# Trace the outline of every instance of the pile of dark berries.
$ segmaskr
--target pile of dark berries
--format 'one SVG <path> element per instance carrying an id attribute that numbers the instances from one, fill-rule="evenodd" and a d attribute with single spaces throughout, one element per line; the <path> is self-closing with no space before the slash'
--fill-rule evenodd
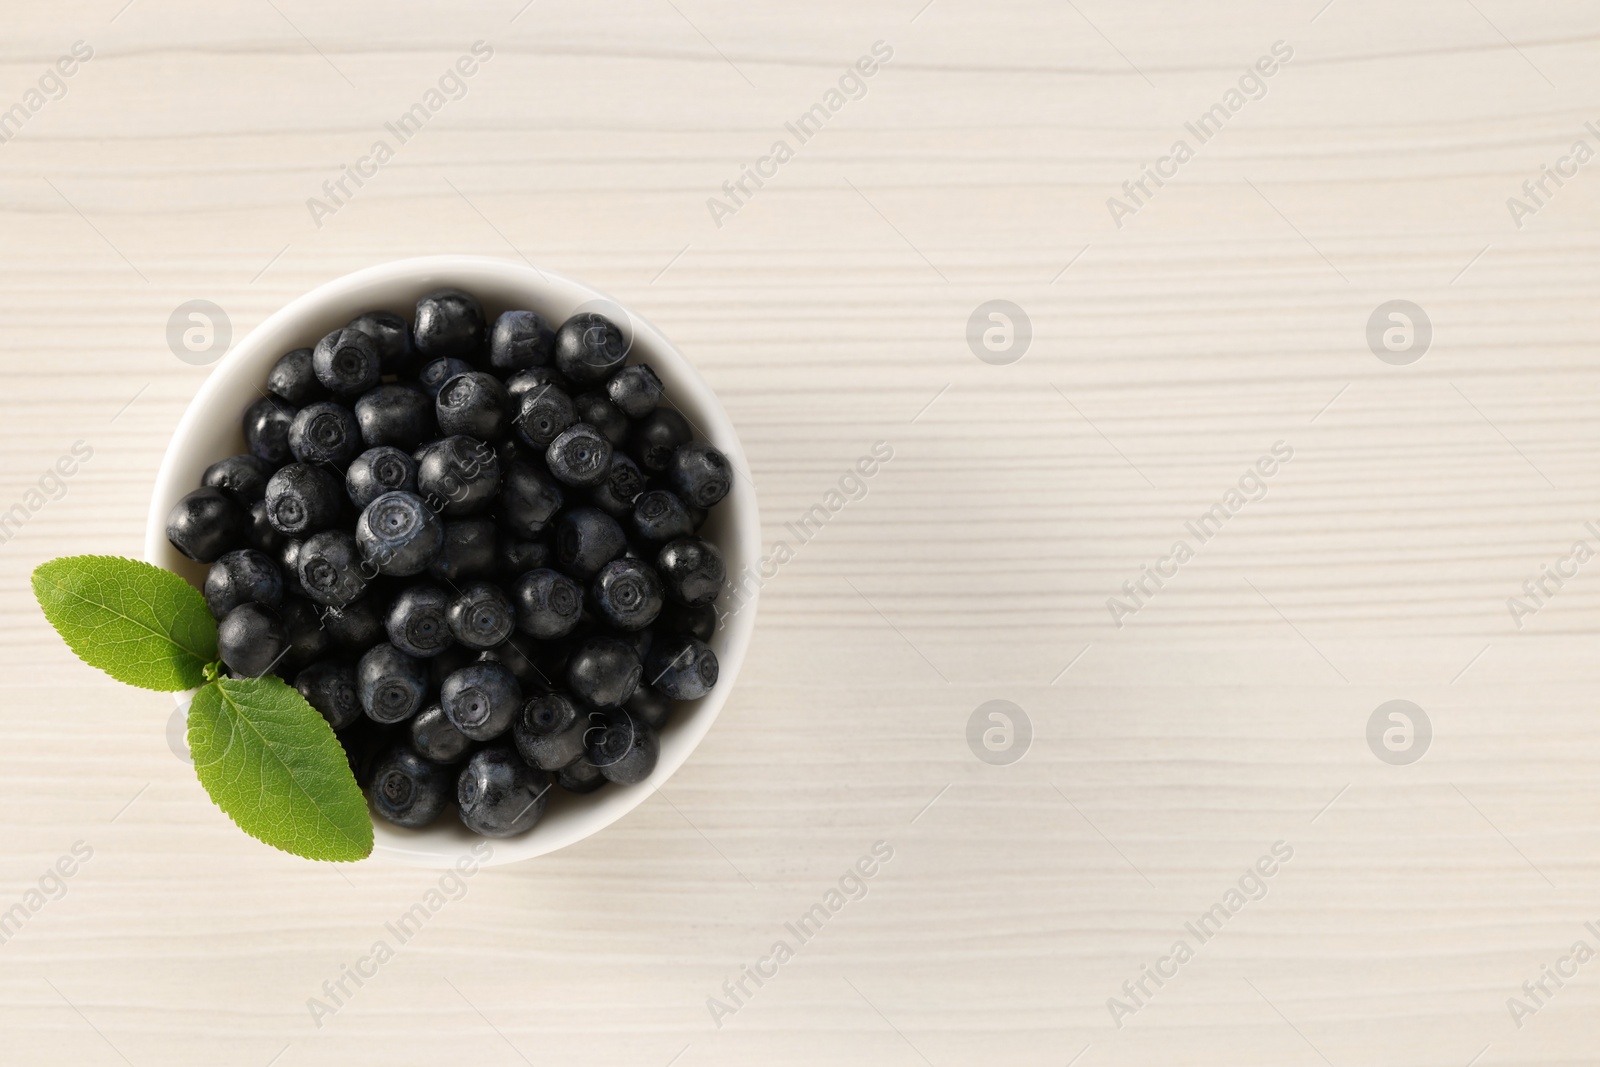
<path id="1" fill-rule="evenodd" d="M 656 765 L 659 731 L 679 701 L 703 697 L 717 681 L 718 661 L 709 646 L 725 571 L 721 553 L 696 532 L 732 487 L 731 467 L 664 398 L 662 382 L 646 363 L 627 364 L 628 341 L 614 321 L 583 312 L 554 328 L 538 313 L 514 309 L 489 322 L 474 296 L 444 289 L 418 300 L 412 323 L 388 311 L 373 311 L 278 361 L 242 421 L 249 452 L 216 462 L 168 516 L 167 537 L 187 557 L 211 565 L 204 587 L 225 667 L 241 678 L 276 673 L 293 685 L 333 726 L 377 814 L 403 827 L 422 827 L 439 817 L 453 797 L 468 829 L 495 838 L 526 832 L 543 816 L 551 780 L 575 794 L 643 780 Z"/>

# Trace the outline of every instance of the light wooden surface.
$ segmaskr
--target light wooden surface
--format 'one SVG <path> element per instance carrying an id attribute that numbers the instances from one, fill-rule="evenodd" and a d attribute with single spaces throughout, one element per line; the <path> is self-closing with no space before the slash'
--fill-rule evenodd
<path id="1" fill-rule="evenodd" d="M 1518 230 L 1505 203 L 1600 119 L 1599 15 L 1590 5 L 1479 0 L 1187 3 L 728 3 L 712 0 L 452 5 L 165 0 L 6 4 L 0 108 L 10 107 L 78 39 L 95 54 L 0 152 L 0 511 L 80 439 L 95 455 L 0 551 L 1 911 L 81 840 L 94 855 L 0 950 L 0 1059 L 9 1064 L 895 1064 L 1560 1065 L 1594 1063 L 1600 962 L 1591 962 L 1518 1028 L 1506 1004 L 1600 920 L 1599 563 L 1590 563 L 1518 630 L 1505 603 L 1600 521 L 1598 162 L 1580 171 Z M 75 662 L 43 624 L 25 583 L 35 563 L 63 552 L 139 552 L 152 476 L 173 425 L 206 373 L 168 352 L 166 319 L 183 300 L 215 300 L 238 335 L 319 281 L 386 259 L 441 250 L 524 257 L 602 287 L 660 325 L 699 365 L 742 429 L 770 541 L 882 440 L 895 457 L 765 588 L 753 654 L 724 718 L 663 794 L 602 835 L 536 863 L 479 873 L 319 1028 L 307 1006 L 438 881 L 426 871 L 306 866 L 245 840 L 210 805 L 165 740 L 170 702 L 113 685 Z M 494 58 L 320 230 L 304 205 L 481 38 Z M 1279 440 L 1295 457 L 1120 630 L 1105 606 Z M 705 204 L 881 39 L 894 57 L 720 229 Z M 1279 41 L 1295 56 L 1120 230 L 1105 205 Z M 1294 858 L 1120 1030 L 1106 1006 L 1279 840 Z M 720 1029 L 706 1007 L 880 839 L 894 859 Z M 1392 298 L 1420 303 L 1435 326 L 1431 351 L 1409 367 L 1381 363 L 1364 340 L 1368 315 Z M 1390 767 L 1366 747 L 1367 717 L 1396 697 L 1425 707 L 1436 736 L 1420 763 Z M 968 715 L 993 698 L 1024 707 L 1036 736 L 1020 763 L 990 767 L 967 748 Z M 966 344 L 968 315 L 991 298 L 1023 306 L 1035 337 L 1020 363 L 987 365 Z"/>

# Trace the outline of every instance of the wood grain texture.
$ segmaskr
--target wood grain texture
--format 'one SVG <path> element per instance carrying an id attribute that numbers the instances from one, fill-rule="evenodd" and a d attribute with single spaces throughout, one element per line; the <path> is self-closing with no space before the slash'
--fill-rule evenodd
<path id="1" fill-rule="evenodd" d="M 0 58 L 1 111 L 79 39 L 95 54 L 0 152 L 0 512 L 78 440 L 95 456 L 0 549 L 1 913 L 80 840 L 94 855 L 0 950 L 0 1020 L 6 1064 L 671 1064 L 1368 1065 L 1439 1067 L 1593 1064 L 1600 963 L 1589 963 L 1517 1027 L 1506 1002 L 1600 923 L 1600 732 L 1594 723 L 1600 563 L 1587 564 L 1519 627 L 1506 604 L 1599 522 L 1600 162 L 1584 167 L 1517 228 L 1505 203 L 1600 122 L 1600 14 L 1575 2 L 1520 7 L 1500 0 L 1228 2 L 742 3 L 708 0 L 423 4 L 101 0 L 10 7 Z M 531 864 L 479 873 L 320 1027 L 306 1005 L 439 881 L 425 871 L 290 863 L 235 832 L 167 747 L 168 700 L 114 686 L 80 666 L 44 626 L 26 585 L 36 562 L 65 552 L 139 552 L 152 479 L 172 427 L 207 372 L 173 358 L 165 324 L 178 303 L 204 297 L 225 307 L 237 336 L 318 282 L 392 258 L 449 250 L 522 258 L 590 282 L 654 321 L 699 365 L 742 431 L 767 538 L 796 552 L 764 589 L 755 646 L 724 718 L 667 789 L 603 835 Z M 317 226 L 305 206 L 479 39 L 495 55 L 349 202 Z M 1120 229 L 1106 205 L 1281 40 L 1295 56 Z M 1106 606 L 1279 441 L 1294 457 L 1123 626 Z M 879 840 L 894 858 L 719 1029 L 706 1008 Z M 1106 1007 L 1280 840 L 1294 857 L 1120 1029 Z M 720 228 L 706 206 L 879 40 L 895 55 Z M 1367 750 L 1368 716 L 1396 697 L 1427 709 L 1435 739 L 1420 763 L 1389 767 Z M 992 698 L 1024 707 L 1035 736 L 1020 763 L 989 767 L 967 748 L 968 716 Z M 1421 361 L 1391 367 L 1367 350 L 1367 318 L 1393 298 L 1421 304 L 1435 332 Z M 989 366 L 967 346 L 968 316 L 992 298 L 1024 307 L 1034 339 L 1019 363 Z M 895 457 L 808 542 L 788 531 L 880 440 Z"/>

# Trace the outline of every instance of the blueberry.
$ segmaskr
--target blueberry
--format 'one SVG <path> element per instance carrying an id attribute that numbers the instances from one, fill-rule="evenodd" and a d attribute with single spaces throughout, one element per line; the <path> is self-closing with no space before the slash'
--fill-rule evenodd
<path id="1" fill-rule="evenodd" d="M 653 568 L 643 562 L 627 558 L 610 561 L 600 569 L 591 586 L 592 601 L 600 614 L 615 627 L 628 631 L 640 630 L 650 625 L 660 613 L 664 605 L 662 585 Z"/>
<path id="2" fill-rule="evenodd" d="M 491 521 L 482 519 L 465 519 L 444 523 L 444 540 L 441 550 L 428 565 L 428 574 L 445 582 L 454 584 L 470 580 L 490 577 L 496 572 L 498 536 L 495 526 Z"/>
<path id="3" fill-rule="evenodd" d="M 673 635 L 693 637 L 703 641 L 709 641 L 715 632 L 718 619 L 716 608 L 711 604 L 692 606 L 673 603 L 667 606 L 660 618 L 660 629 Z"/>
<path id="4" fill-rule="evenodd" d="M 388 639 L 396 648 L 413 657 L 425 658 L 438 655 L 454 643 L 447 617 L 451 596 L 444 588 L 430 584 L 418 584 L 406 588 L 395 598 L 388 611 L 385 622 Z"/>
<path id="5" fill-rule="evenodd" d="M 336 396 L 354 397 L 378 385 L 382 372 L 380 358 L 372 338 L 359 329 L 347 327 L 331 332 L 319 341 L 313 352 L 313 370 L 319 382 Z"/>
<path id="6" fill-rule="evenodd" d="M 417 464 L 410 455 L 393 446 L 371 448 L 357 456 L 346 472 L 345 483 L 347 494 L 356 508 L 365 508 L 384 492 L 399 490 L 415 493 Z"/>
<path id="7" fill-rule="evenodd" d="M 500 745 L 484 749 L 474 755 L 458 777 L 457 799 L 461 821 L 470 830 L 486 837 L 501 838 L 515 835 L 531 830 L 538 822 L 546 809 L 551 782 L 547 774 L 527 765 L 510 746 Z"/>
<path id="8" fill-rule="evenodd" d="M 282 603 L 284 595 L 283 579 L 276 563 L 262 552 L 250 548 L 225 553 L 211 566 L 204 583 L 204 597 L 213 618 L 221 619 L 242 603 L 256 603 L 275 608 Z"/>
<path id="9" fill-rule="evenodd" d="M 204 563 L 212 563 L 225 553 L 240 546 L 245 540 L 248 523 L 247 514 L 235 501 L 218 489 L 206 487 L 189 492 L 169 512 L 165 532 L 170 543 L 188 558 Z"/>
<path id="10" fill-rule="evenodd" d="M 696 527 L 687 505 L 674 493 L 667 490 L 651 490 L 641 494 L 635 501 L 631 514 L 633 529 L 644 542 L 658 544 L 690 537 Z"/>
<path id="11" fill-rule="evenodd" d="M 636 720 L 644 723 L 658 731 L 669 721 L 673 708 L 672 701 L 661 692 L 648 685 L 641 683 L 623 706 Z"/>
<path id="12" fill-rule="evenodd" d="M 627 547 L 626 536 L 617 521 L 598 508 L 580 507 L 565 511 L 557 520 L 554 545 L 556 559 L 561 568 L 574 576 L 586 579 L 592 577 L 607 563 L 621 555 Z"/>
<path id="13" fill-rule="evenodd" d="M 518 751 L 528 763 L 544 771 L 559 771 L 585 756 L 584 735 L 589 725 L 587 718 L 569 697 L 557 692 L 527 700 L 513 725 L 513 739 Z"/>
<path id="14" fill-rule="evenodd" d="M 438 703 L 434 703 L 423 709 L 409 724 L 410 741 L 414 750 L 425 758 L 439 764 L 450 764 L 458 762 L 465 757 L 474 743 L 451 724 Z"/>
<path id="15" fill-rule="evenodd" d="M 607 780 L 622 785 L 630 785 L 643 781 L 655 768 L 659 754 L 659 743 L 655 730 L 619 708 L 591 714 L 591 724 L 586 733 L 586 757 Z"/>
<path id="16" fill-rule="evenodd" d="M 370 592 L 356 602 L 339 607 L 323 607 L 321 611 L 322 624 L 329 637 L 338 644 L 362 651 L 385 639 L 385 610 L 380 597 Z"/>
<path id="17" fill-rule="evenodd" d="M 359 330 L 371 339 L 379 358 L 381 373 L 386 374 L 401 375 L 409 371 L 415 355 L 412 345 L 409 325 L 402 317 L 387 311 L 370 311 L 349 322 L 349 328 Z"/>
<path id="18" fill-rule="evenodd" d="M 327 398 L 328 392 L 317 379 L 313 366 L 313 352 L 309 347 L 288 352 L 278 360 L 269 372 L 267 379 L 267 390 L 292 406 L 296 407 Z"/>
<path id="19" fill-rule="evenodd" d="M 449 630 L 461 645 L 480 650 L 489 650 L 504 643 L 512 634 L 516 626 L 516 614 L 511 600 L 499 586 L 482 580 L 467 585 L 451 600 L 447 615 Z"/>
<path id="20" fill-rule="evenodd" d="M 325 658 L 299 671 L 295 678 L 294 686 L 311 706 L 321 713 L 334 730 L 344 730 L 362 717 L 362 708 L 358 699 L 355 667 L 347 661 Z"/>
<path id="21" fill-rule="evenodd" d="M 560 434 L 549 446 L 545 455 L 547 465 L 552 475 L 564 484 L 579 487 L 595 486 L 605 481 L 610 473 L 610 462 L 613 452 L 611 444 L 596 428 L 583 423 L 576 423 Z"/>
<path id="22" fill-rule="evenodd" d="M 589 499 L 594 505 L 620 521 L 632 517 L 635 499 L 645 490 L 645 479 L 643 474 L 632 460 L 620 451 L 614 451 L 611 460 L 610 470 L 605 481 L 589 490 Z"/>
<path id="23" fill-rule="evenodd" d="M 673 637 L 659 641 L 652 650 L 647 668 L 649 684 L 673 700 L 692 700 L 703 696 L 713 688 L 718 678 L 719 666 L 715 653 L 702 641 L 691 637 Z"/>
<path id="24" fill-rule="evenodd" d="M 598 313 L 580 313 L 566 320 L 557 332 L 554 352 L 556 366 L 573 383 L 581 386 L 600 384 L 624 364 L 630 344 L 617 325 Z"/>
<path id="25" fill-rule="evenodd" d="M 315 534 L 302 540 L 289 539 L 281 553 L 279 563 L 287 596 L 304 598 L 313 602 L 319 619 L 330 611 L 348 606 L 365 595 L 365 589 L 353 600 L 334 603 L 354 590 L 353 581 L 369 581 L 374 574 L 357 555 L 352 566 L 347 568 L 343 541 L 346 531 L 337 529 L 321 532 L 331 536 L 312 544 Z M 323 584 L 316 595 L 305 584 L 303 563 L 312 565 L 316 579 Z"/>
<path id="26" fill-rule="evenodd" d="M 443 357 L 475 362 L 482 358 L 486 337 L 485 317 L 480 304 L 472 295 L 458 289 L 442 289 L 423 297 L 417 302 L 413 330 L 413 340 L 416 351 L 424 358 L 430 360 Z"/>
<path id="27" fill-rule="evenodd" d="M 447 381 L 462 374 L 471 373 L 475 368 L 464 360 L 449 358 L 437 358 L 425 364 L 418 376 L 418 382 L 432 404 Z"/>
<path id="28" fill-rule="evenodd" d="M 692 440 L 692 431 L 686 419 L 677 411 L 669 407 L 660 407 L 636 423 L 630 434 L 628 449 L 641 468 L 654 475 L 667 471 L 676 450 Z"/>
<path id="29" fill-rule="evenodd" d="M 474 741 L 489 741 L 499 736 L 509 729 L 523 702 L 520 686 L 512 672 L 501 663 L 490 661 L 479 661 L 457 671 L 446 679 L 440 689 L 440 701 L 446 716 L 457 729 Z"/>
<path id="30" fill-rule="evenodd" d="M 274 474 L 268 483 L 265 496 L 269 520 L 278 531 L 292 537 L 303 537 L 328 528 L 338 521 L 346 499 L 344 488 L 336 476 L 323 468 L 298 463 L 287 465 Z"/>
<path id="31" fill-rule="evenodd" d="M 674 487 L 687 503 L 700 508 L 710 508 L 727 496 L 732 484 L 731 466 L 723 453 L 704 442 L 692 441 L 678 448 L 669 463 L 668 473 Z"/>
<path id="32" fill-rule="evenodd" d="M 614 447 L 620 447 L 626 438 L 629 428 L 629 419 L 600 392 L 588 392 L 574 397 L 573 402 L 578 421 L 594 426 Z"/>
<path id="33" fill-rule="evenodd" d="M 378 495 L 361 513 L 356 524 L 355 541 L 363 557 L 383 575 L 410 576 L 423 572 L 442 549 L 444 541 L 444 526 L 432 508 L 414 493 L 396 490 Z"/>
<path id="34" fill-rule="evenodd" d="M 489 344 L 490 364 L 497 372 L 506 373 L 548 364 L 553 356 L 555 340 L 554 332 L 548 321 L 534 311 L 514 310 L 502 313 L 496 320 L 491 332 Z"/>
<path id="35" fill-rule="evenodd" d="M 303 464 L 332 466 L 342 470 L 362 451 L 364 444 L 357 418 L 348 408 L 330 401 L 323 401 L 304 406 L 296 413 L 289 432 L 289 446 L 296 460 Z"/>
<path id="36" fill-rule="evenodd" d="M 657 568 L 668 594 L 678 602 L 691 606 L 711 604 L 715 601 L 725 580 L 725 567 L 720 551 L 713 545 L 696 537 L 672 541 L 662 548 L 657 558 Z"/>
<path id="37" fill-rule="evenodd" d="M 257 677 L 266 673 L 276 665 L 288 645 L 288 637 L 280 617 L 270 608 L 258 603 L 244 603 L 230 611 L 219 623 L 217 629 L 217 647 L 220 658 L 233 674 L 242 677 Z"/>
<path id="38" fill-rule="evenodd" d="M 572 692 L 587 703 L 599 707 L 614 707 L 622 705 L 631 695 L 641 680 L 642 666 L 634 647 L 614 637 L 592 637 L 585 641 L 573 655 L 568 666 L 567 681 Z"/>
<path id="39" fill-rule="evenodd" d="M 428 689 L 428 676 L 426 668 L 419 660 L 407 655 L 388 642 L 375 646 L 360 658 L 357 668 L 357 686 L 362 708 L 368 717 L 379 723 L 395 723 L 409 718 L 421 708 Z"/>
<path id="40" fill-rule="evenodd" d="M 606 383 L 606 392 L 612 403 L 631 419 L 642 419 L 656 409 L 664 393 L 664 388 L 659 378 L 649 365 L 641 363 L 625 367 L 614 374 Z"/>
<path id="41" fill-rule="evenodd" d="M 520 411 L 523 398 L 548 388 L 552 387 L 570 395 L 570 383 L 552 366 L 540 366 L 517 371 L 506 380 L 507 389 L 513 400 L 515 409 Z"/>
<path id="42" fill-rule="evenodd" d="M 537 568 L 524 574 L 514 581 L 511 591 L 516 608 L 519 629 L 530 636 L 547 640 L 562 637 L 572 632 L 580 620 L 584 601 L 582 588 L 570 578 L 551 569 Z"/>
<path id="43" fill-rule="evenodd" d="M 447 768 L 428 760 L 405 748 L 395 748 L 374 767 L 371 791 L 374 811 L 388 821 L 403 827 L 418 828 L 428 825 L 440 815 L 449 801 L 452 777 Z"/>
<path id="44" fill-rule="evenodd" d="M 310 598 L 320 604 L 339 608 L 360 598 L 366 590 L 368 581 L 355 537 L 344 529 L 322 531 L 301 543 L 297 560 L 297 567 L 301 584 Z"/>
<path id="45" fill-rule="evenodd" d="M 430 395 L 407 384 L 391 383 L 378 385 L 364 394 L 356 401 L 353 409 L 364 444 L 369 448 L 388 445 L 410 450 L 437 436 L 434 414 L 434 400 Z"/>
<path id="46" fill-rule="evenodd" d="M 500 540 L 496 555 L 496 572 L 503 581 L 509 582 L 532 570 L 548 567 L 554 557 L 549 545 L 542 541 L 521 540 L 507 537 Z"/>
<path id="47" fill-rule="evenodd" d="M 492 504 L 498 491 L 501 477 L 498 460 L 492 448 L 485 442 L 464 436 L 452 436 L 428 445 L 419 453 L 418 486 L 423 497 L 436 510 L 450 516 L 463 516 L 481 513 Z"/>
<path id="48" fill-rule="evenodd" d="M 265 498 L 252 505 L 248 513 L 245 540 L 247 546 L 275 557 L 281 549 L 285 538 L 271 523 Z"/>
<path id="49" fill-rule="evenodd" d="M 586 794 L 594 792 L 605 784 L 606 780 L 599 770 L 585 756 L 559 771 L 557 775 L 557 783 L 564 789 L 575 794 Z"/>
<path id="50" fill-rule="evenodd" d="M 266 484 L 275 468 L 266 461 L 252 454 L 241 454 L 226 458 L 210 465 L 203 473 L 201 481 L 202 486 L 221 490 L 245 508 L 264 498 Z"/>
<path id="51" fill-rule="evenodd" d="M 454 376 L 443 385 L 436 398 L 436 421 L 443 435 L 465 435 L 484 440 L 497 440 L 508 434 L 511 423 L 511 399 L 504 385 L 493 375 L 481 372 L 473 372 Z"/>
<path id="52" fill-rule="evenodd" d="M 247 408 L 243 420 L 243 431 L 247 447 L 251 453 L 274 464 L 281 464 L 290 460 L 292 454 L 288 442 L 288 434 L 296 409 L 280 399 L 264 395 Z"/>
<path id="53" fill-rule="evenodd" d="M 565 496 L 561 485 L 545 471 L 542 463 L 518 459 L 504 467 L 500 490 L 498 512 L 501 522 L 513 534 L 522 538 L 534 538 L 544 533 L 563 505 Z"/>
<path id="54" fill-rule="evenodd" d="M 536 736 L 553 737 L 586 723 L 586 714 L 579 704 L 566 694 L 553 692 L 527 701 L 518 720 L 514 725 L 514 732 Z"/>
<path id="55" fill-rule="evenodd" d="M 546 385 L 524 393 L 517 402 L 517 414 L 514 424 L 518 437 L 529 446 L 542 450 L 547 449 L 554 440 L 577 421 L 576 408 L 570 396 L 556 385 Z"/>
<path id="56" fill-rule="evenodd" d="M 289 678 L 310 664 L 329 655 L 333 648 L 330 636 L 322 625 L 318 607 L 305 598 L 287 596 L 276 612 L 285 630 L 287 651 L 275 672 Z"/>

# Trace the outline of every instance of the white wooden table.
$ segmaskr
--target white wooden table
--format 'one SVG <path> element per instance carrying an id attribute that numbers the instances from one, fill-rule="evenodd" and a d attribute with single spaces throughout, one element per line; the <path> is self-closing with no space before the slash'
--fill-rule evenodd
<path id="1" fill-rule="evenodd" d="M 1576 940 L 1600 947 L 1600 735 L 1600 563 L 1568 561 L 1575 540 L 1600 551 L 1600 359 L 1600 165 L 1570 158 L 1575 140 L 1600 151 L 1600 12 L 1578 2 L 1295 0 L 1291 3 L 727 3 L 710 0 L 423 4 L 115 0 L 27 5 L 7 7 L 0 110 L 23 104 L 0 151 L 0 512 L 20 503 L 28 518 L 0 548 L 0 910 L 24 906 L 0 953 L 0 1059 L 9 1064 L 888 1064 L 1561 1065 L 1594 1063 L 1600 963 L 1563 963 Z M 173 425 L 206 373 L 168 349 L 167 319 L 186 300 L 215 301 L 238 336 L 315 283 L 390 258 L 443 250 L 520 257 L 588 281 L 654 320 L 698 363 L 743 431 L 768 538 L 796 549 L 764 591 L 753 655 L 722 720 L 667 790 L 604 834 L 538 862 L 475 874 L 358 987 L 345 976 L 439 880 L 426 871 L 308 866 L 246 840 L 212 807 L 168 743 L 169 700 L 119 687 L 76 662 L 45 625 L 27 589 L 32 566 L 65 552 L 139 553 L 152 477 Z M 1413 701 L 1432 724 L 1425 757 L 1396 766 L 1368 747 L 1368 719 L 1388 700 Z M 966 739 L 975 709 L 999 699 L 1024 709 L 1032 741 L 1019 762 L 985 763 Z M 803 545 L 787 526 L 821 503 L 878 441 L 894 455 Z M 1008 351 L 969 345 L 969 318 L 994 299 L 1020 307 Z M 1368 318 L 1396 299 L 1423 309 L 1432 339 L 1414 331 L 1369 348 Z M 835 914 L 828 893 L 878 841 L 889 858 Z M 46 497 L 28 491 L 77 441 L 94 454 Z M 1280 441 L 1287 460 L 1230 506 L 1227 494 Z M 493 55 L 428 98 L 477 40 Z M 820 903 L 829 918 L 804 942 L 786 927 Z M 338 1012 L 315 1017 L 307 1001 L 344 979 Z M 1546 567 L 1573 574 L 1511 610 Z M 871 78 L 840 80 L 881 41 Z M 51 76 L 78 40 L 93 56 Z M 1205 540 L 1185 526 L 1221 503 Z"/>

